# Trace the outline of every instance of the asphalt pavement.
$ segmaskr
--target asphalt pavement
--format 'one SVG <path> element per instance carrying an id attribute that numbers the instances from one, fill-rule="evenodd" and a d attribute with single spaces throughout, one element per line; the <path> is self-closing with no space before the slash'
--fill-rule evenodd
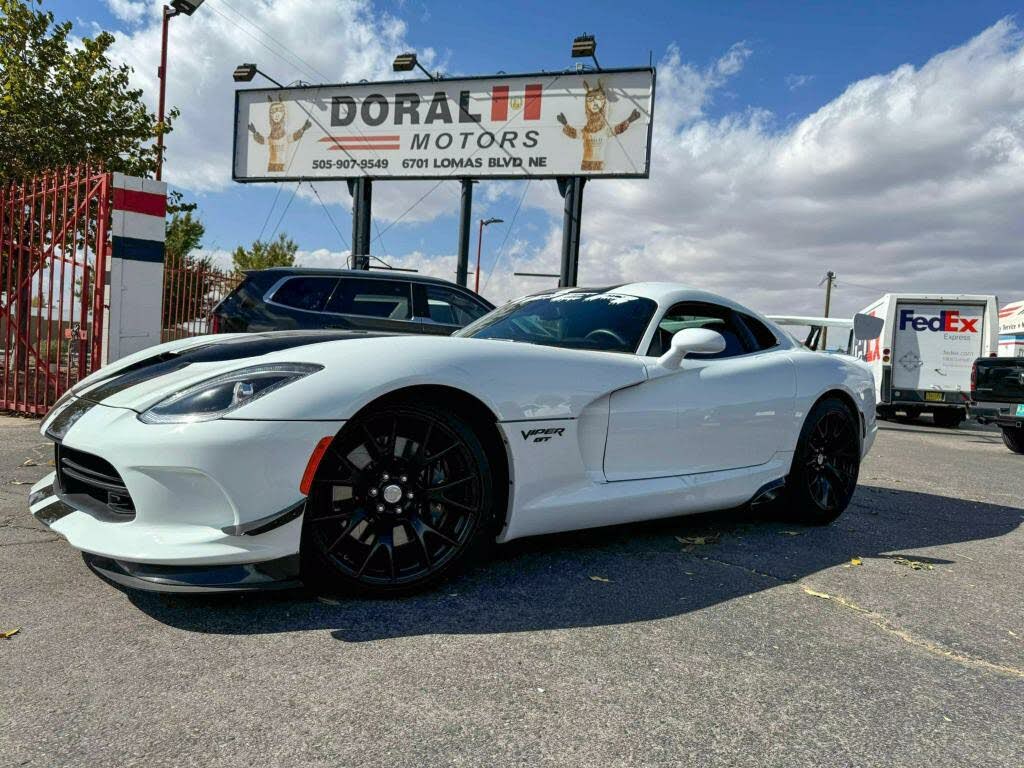
<path id="1" fill-rule="evenodd" d="M 27 485 L 47 472 L 51 453 L 32 420 L 4 417 L 0 419 L 0 630 L 20 630 L 0 643 L 0 765 L 61 766 L 629 766 L 1024 766 L 1024 568 L 1024 457 L 1010 454 L 992 428 L 886 424 L 867 462 L 852 507 L 832 526 L 805 529 L 741 511 L 525 540 L 501 547 L 494 562 L 433 592 L 397 601 L 319 599 L 301 592 L 268 596 L 166 596 L 123 591 L 92 575 L 74 549 L 31 519 L 26 506 Z"/>

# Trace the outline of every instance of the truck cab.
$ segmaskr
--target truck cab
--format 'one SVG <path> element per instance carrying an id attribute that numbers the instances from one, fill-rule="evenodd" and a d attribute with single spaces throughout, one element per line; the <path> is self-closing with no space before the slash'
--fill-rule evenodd
<path id="1" fill-rule="evenodd" d="M 972 371 L 971 410 L 981 423 L 994 423 L 1000 428 L 1005 445 L 1014 453 L 1024 453 L 1024 357 L 990 357 L 976 359 Z"/>

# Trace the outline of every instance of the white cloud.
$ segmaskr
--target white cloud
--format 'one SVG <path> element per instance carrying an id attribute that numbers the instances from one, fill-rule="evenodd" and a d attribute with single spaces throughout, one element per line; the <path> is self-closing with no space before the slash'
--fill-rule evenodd
<path id="1" fill-rule="evenodd" d="M 790 91 L 794 91 L 808 84 L 814 80 L 814 75 L 802 74 L 790 74 L 785 79 L 786 84 Z"/>
<path id="2" fill-rule="evenodd" d="M 170 21 L 168 66 L 167 105 L 180 107 L 182 113 L 167 141 L 165 178 L 174 184 L 195 191 L 217 191 L 233 183 L 229 177 L 235 83 L 230 75 L 237 64 L 255 60 L 262 70 L 284 83 L 297 79 L 315 82 L 340 82 L 393 77 L 390 65 L 395 52 L 407 49 L 405 22 L 374 7 L 370 0 L 244 0 L 207 0 L 192 17 L 180 16 Z M 157 90 L 156 71 L 160 47 L 160 3 L 154 0 L 146 5 L 145 25 L 117 33 L 111 56 L 134 67 L 133 84 L 140 87 L 154 112 Z M 112 12 L 124 21 L 134 21 L 142 3 L 123 0 L 107 0 Z M 419 56 L 427 67 L 439 65 L 432 49 L 423 49 Z"/>
<path id="3" fill-rule="evenodd" d="M 107 6 L 112 14 L 117 18 L 130 24 L 138 23 L 146 14 L 147 4 L 142 0 L 105 0 Z"/>
<path id="4" fill-rule="evenodd" d="M 720 65 L 701 72 L 681 63 L 675 50 L 661 63 L 651 178 L 645 181 L 595 181 L 585 188 L 580 283 L 604 284 L 641 279 L 674 279 L 721 292 L 768 311 L 819 312 L 823 294 L 817 284 L 827 268 L 839 272 L 838 311 L 851 312 L 888 290 L 966 291 L 1001 294 L 1004 300 L 1024 295 L 1024 274 L 1020 269 L 1024 231 L 1024 51 L 1021 34 L 1011 21 L 1003 20 L 963 45 L 934 57 L 919 69 L 909 65 L 851 84 L 842 95 L 791 127 L 777 130 L 769 113 L 754 109 L 713 121 L 703 116 L 704 107 L 733 65 Z M 557 271 L 560 246 L 560 201 L 546 186 L 528 201 L 552 211 L 552 235 L 519 269 Z M 506 277 L 492 282 L 510 295 L 532 286 Z"/>
<path id="5" fill-rule="evenodd" d="M 675 279 L 721 292 L 767 311 L 817 312 L 822 300 L 818 282 L 828 268 L 840 273 L 836 311 L 851 312 L 886 290 L 997 292 L 1006 300 L 1024 294 L 1021 247 L 1024 237 L 1024 50 L 1020 30 L 1007 19 L 917 68 L 907 65 L 851 84 L 841 95 L 797 123 L 783 126 L 755 104 L 717 119 L 708 118 L 708 105 L 753 54 L 740 42 L 707 67 L 692 66 L 672 47 L 659 64 L 651 179 L 592 182 L 585 188 L 580 283 L 605 284 L 641 279 Z M 228 186 L 234 65 L 254 59 L 280 79 L 341 80 L 387 77 L 393 52 L 407 48 L 405 22 L 377 11 L 367 0 L 327 3 L 312 0 L 255 0 L 244 5 L 245 16 L 306 61 L 282 62 L 248 36 L 276 48 L 237 15 L 238 0 L 209 0 L 194 17 L 172 20 L 169 103 L 181 106 L 184 113 L 168 143 L 167 178 L 199 192 Z M 558 271 L 562 204 L 553 182 L 531 183 L 523 207 L 549 211 L 551 225 L 538 246 L 524 243 L 525 228 L 511 233 L 487 293 L 496 300 L 548 285 L 544 280 L 513 278 L 512 271 Z M 158 3 L 152 2 L 144 26 L 118 36 L 115 52 L 136 68 L 136 81 L 149 97 L 156 93 L 155 74 L 159 29 Z M 431 188 L 434 182 L 375 184 L 374 213 L 382 229 Z M 522 182 L 492 182 L 477 189 L 477 209 L 508 218 L 522 191 Z M 455 266 L 447 241 L 405 256 L 391 256 L 394 263 L 450 278 Z M 403 218 L 403 225 L 457 211 L 457 183 L 445 182 Z M 348 207 L 348 197 L 339 183 L 319 186 L 323 199 Z M 301 255 L 311 263 L 341 263 L 338 254 L 318 249 Z"/>

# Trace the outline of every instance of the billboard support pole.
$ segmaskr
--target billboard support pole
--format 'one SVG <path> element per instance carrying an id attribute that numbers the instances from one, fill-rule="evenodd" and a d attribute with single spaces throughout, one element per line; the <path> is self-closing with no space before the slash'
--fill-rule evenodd
<path id="1" fill-rule="evenodd" d="M 462 179 L 459 234 L 456 275 L 456 283 L 466 288 L 468 280 L 468 265 L 472 208 L 473 186 L 476 182 L 471 179 Z"/>
<path id="2" fill-rule="evenodd" d="M 564 209 L 561 267 L 558 287 L 576 287 L 578 279 L 578 269 L 582 208 L 582 193 L 586 178 L 577 176 L 560 178 L 557 180 L 559 191 L 565 200 Z"/>
<path id="3" fill-rule="evenodd" d="M 353 198 L 352 252 L 350 268 L 355 269 L 369 270 L 369 266 L 371 219 L 372 213 L 372 181 L 366 177 L 360 177 L 355 179 L 348 179 L 348 185 L 349 191 Z"/>

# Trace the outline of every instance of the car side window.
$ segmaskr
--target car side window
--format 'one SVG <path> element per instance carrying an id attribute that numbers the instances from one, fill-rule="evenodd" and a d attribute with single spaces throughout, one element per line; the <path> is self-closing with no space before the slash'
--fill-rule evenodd
<path id="1" fill-rule="evenodd" d="M 346 314 L 394 320 L 407 320 L 411 318 L 411 297 L 410 284 L 406 282 L 380 279 L 342 278 L 337 288 L 328 303 L 325 311 L 331 313 Z"/>
<path id="2" fill-rule="evenodd" d="M 437 323 L 450 325 L 465 326 L 487 313 L 487 309 L 455 291 L 440 286 L 426 285 L 426 293 L 429 319 Z"/>
<path id="3" fill-rule="evenodd" d="M 755 345 L 755 351 L 762 351 L 776 346 L 780 343 L 774 333 L 763 323 L 759 320 L 749 315 L 740 313 L 739 316 L 741 321 L 746 327 L 754 341 Z"/>
<path id="4" fill-rule="evenodd" d="M 321 311 L 338 281 L 335 277 L 303 276 L 290 278 L 280 285 L 269 299 L 275 303 L 301 310 L 310 311 Z"/>
<path id="5" fill-rule="evenodd" d="M 752 351 L 747 341 L 747 331 L 738 324 L 737 313 L 727 307 L 703 302 L 684 302 L 674 306 L 667 311 L 660 321 L 648 351 L 648 356 L 662 356 L 670 347 L 672 337 L 679 331 L 688 328 L 706 328 L 720 333 L 726 339 L 726 348 L 720 354 L 690 354 L 689 359 L 718 359 L 742 355 Z"/>

